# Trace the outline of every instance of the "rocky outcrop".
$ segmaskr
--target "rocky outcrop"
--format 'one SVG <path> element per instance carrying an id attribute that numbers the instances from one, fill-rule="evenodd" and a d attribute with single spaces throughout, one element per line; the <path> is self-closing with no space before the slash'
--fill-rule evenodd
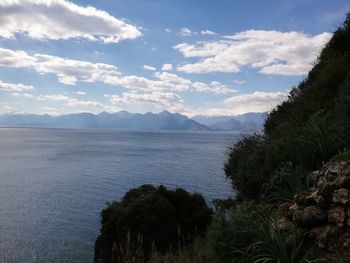
<path id="1" fill-rule="evenodd" d="M 279 206 L 279 228 L 286 230 L 293 230 L 305 235 L 315 240 L 318 246 L 329 251 L 342 251 L 350 253 L 350 160 L 346 161 L 337 161 L 333 160 L 326 164 L 318 171 L 313 173 L 311 177 L 316 185 L 308 191 L 299 193 L 295 198 L 294 203 L 284 203 Z"/>

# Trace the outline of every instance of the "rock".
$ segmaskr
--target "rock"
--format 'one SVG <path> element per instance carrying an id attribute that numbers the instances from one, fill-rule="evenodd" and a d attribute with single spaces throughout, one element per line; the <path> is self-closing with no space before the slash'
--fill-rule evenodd
<path id="1" fill-rule="evenodd" d="M 327 218 L 326 214 L 323 210 L 316 206 L 308 206 L 303 209 L 297 209 L 297 210 L 293 212 L 293 221 L 304 226 L 307 225 L 314 225 L 320 222 L 322 222 Z"/>
<path id="2" fill-rule="evenodd" d="M 280 218 L 277 222 L 278 228 L 284 231 L 293 231 L 294 233 L 295 227 L 295 226 L 292 221 L 291 221 L 286 218 Z"/>
<path id="3" fill-rule="evenodd" d="M 328 226 L 324 226 L 324 225 L 322 226 L 317 226 L 311 229 L 310 232 L 310 237 L 315 238 L 320 237 L 326 233 L 327 231 Z"/>
<path id="4" fill-rule="evenodd" d="M 315 186 L 318 180 L 319 171 L 318 173 L 318 171 L 315 171 L 311 173 L 308 177 L 308 181 L 309 185 Z"/>
<path id="5" fill-rule="evenodd" d="M 285 217 L 289 219 L 293 218 L 292 217 L 292 214 L 290 210 L 290 208 L 291 204 L 287 202 L 283 203 L 278 207 L 278 215 L 281 217 Z"/>
<path id="6" fill-rule="evenodd" d="M 279 206 L 279 227 L 284 230 L 291 231 L 301 230 L 302 234 L 314 239 L 319 247 L 332 252 L 349 253 L 350 245 L 350 161 L 340 161 L 332 160 L 323 166 L 319 171 L 313 172 L 311 176 L 315 186 L 308 190 L 297 194 L 293 203 L 284 203 Z"/>
<path id="7" fill-rule="evenodd" d="M 344 188 L 340 188 L 342 189 L 335 190 L 333 196 L 333 203 L 348 204 L 350 201 L 350 194 L 348 190 Z"/>
<path id="8" fill-rule="evenodd" d="M 305 192 L 303 192 L 296 196 L 295 202 L 302 205 L 306 205 L 319 204 L 323 202 L 324 200 L 324 198 L 320 195 L 319 190 L 315 189 L 313 191 Z"/>
<path id="9" fill-rule="evenodd" d="M 331 208 L 328 213 L 328 222 L 333 223 L 338 227 L 340 227 L 340 228 L 344 226 L 345 217 L 344 208 L 342 207 L 333 207 L 335 208 Z"/>

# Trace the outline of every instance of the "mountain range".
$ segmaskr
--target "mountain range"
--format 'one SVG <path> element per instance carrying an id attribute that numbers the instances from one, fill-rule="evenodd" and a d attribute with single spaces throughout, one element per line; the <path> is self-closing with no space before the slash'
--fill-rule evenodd
<path id="1" fill-rule="evenodd" d="M 110 128 L 140 130 L 181 130 L 204 131 L 226 131 L 249 132 L 259 131 L 265 120 L 267 113 L 248 113 L 236 116 L 209 116 L 197 115 L 191 118 L 178 113 L 172 113 L 165 111 L 158 113 L 152 113 L 150 112 L 142 114 L 138 113 L 132 113 L 124 111 L 113 113 L 102 112 L 98 114 L 86 113 L 69 114 L 57 116 L 26 114 L 6 114 L 0 115 L 0 126 L 40 127 L 71 128 Z"/>

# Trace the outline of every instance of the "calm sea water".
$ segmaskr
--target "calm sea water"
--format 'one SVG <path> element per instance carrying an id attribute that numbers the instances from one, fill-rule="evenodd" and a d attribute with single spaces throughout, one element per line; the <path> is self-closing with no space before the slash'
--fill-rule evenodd
<path id="1" fill-rule="evenodd" d="M 129 189 L 144 184 L 161 184 L 171 187 L 182 187 L 187 190 L 202 193 L 209 202 L 214 198 L 224 198 L 233 194 L 229 182 L 225 179 L 223 168 L 227 147 L 236 139 L 234 134 L 221 133 L 183 132 L 153 132 L 102 130 L 34 129 L 0 128 L 0 262 L 18 262 L 22 263 L 43 262 L 48 263 L 75 262 L 84 263 L 93 261 L 93 252 L 94 242 L 99 232 L 99 214 L 106 202 L 118 199 Z"/>

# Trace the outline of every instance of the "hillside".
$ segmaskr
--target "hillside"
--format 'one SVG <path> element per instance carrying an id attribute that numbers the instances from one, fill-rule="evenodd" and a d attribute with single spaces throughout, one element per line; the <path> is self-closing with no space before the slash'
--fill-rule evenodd
<path id="1" fill-rule="evenodd" d="M 239 115 L 233 116 L 229 116 L 225 115 L 221 116 L 213 116 L 197 115 L 192 117 L 192 119 L 204 125 L 208 126 L 211 130 L 220 131 L 231 131 L 246 132 L 250 133 L 255 132 L 260 132 L 262 128 L 267 116 L 266 112 L 257 113 L 251 112 L 252 113 L 247 113 Z"/>
<path id="2" fill-rule="evenodd" d="M 232 215 L 229 219 L 221 218 L 214 225 L 209 236 L 210 243 L 216 244 L 213 249 L 221 262 L 256 262 L 264 258 L 271 262 L 350 262 L 347 245 L 349 241 L 349 228 L 338 225 L 342 220 L 341 211 L 350 211 L 349 203 L 341 201 L 344 207 L 331 207 L 329 211 L 323 209 L 329 199 L 336 203 L 340 200 L 346 200 L 346 196 L 350 191 L 348 180 L 348 164 L 337 160 L 346 160 L 350 159 L 350 20 L 350 13 L 342 26 L 338 29 L 322 51 L 317 61 L 305 80 L 291 90 L 287 100 L 270 112 L 264 125 L 264 133 L 247 137 L 232 146 L 224 171 L 238 193 L 235 202 L 231 207 Z M 293 225 L 288 226 L 279 215 L 292 213 Z M 331 238 L 344 245 L 340 246 L 325 246 L 326 239 Z M 328 167 L 345 167 L 343 171 Z M 322 166 L 332 158 L 331 165 Z M 300 203 L 307 204 L 307 208 L 301 208 Z M 231 255 L 228 247 L 235 248 Z M 337 176 L 344 181 L 335 182 Z M 310 189 L 322 194 L 317 196 Z M 298 235 L 298 233 L 310 233 L 307 235 Z M 321 179 L 326 170 L 327 176 Z M 320 222 L 321 228 L 315 228 Z M 341 236 L 336 236 L 340 233 L 345 233 Z M 321 170 L 315 174 L 314 170 Z"/>
<path id="3" fill-rule="evenodd" d="M 191 258 L 191 262 L 242 262 L 246 263 L 267 262 L 299 263 L 314 262 L 350 262 L 349 246 L 350 242 L 350 205 L 349 201 L 350 193 L 350 64 L 350 13 L 344 23 L 335 33 L 323 50 L 305 80 L 292 89 L 287 99 L 268 114 L 263 133 L 246 136 L 230 148 L 225 166 L 225 172 L 237 194 L 234 200 L 216 200 L 217 215 L 209 230 L 205 239 L 178 253 L 163 257 L 159 262 L 186 262 L 186 258 Z M 228 121 L 222 118 L 221 122 Z"/>
<path id="4" fill-rule="evenodd" d="M 249 137 L 239 143 L 232 149 L 229 160 L 226 166 L 226 172 L 242 197 L 257 198 L 264 191 L 263 186 L 271 180 L 272 175 L 283 163 L 288 162 L 294 167 L 300 167 L 308 171 L 316 170 L 338 152 L 350 146 L 350 51 L 350 20 L 348 16 L 342 28 L 338 29 L 321 53 L 317 62 L 304 81 L 299 86 L 292 89 L 287 100 L 270 112 L 264 125 L 264 135 Z M 247 165 L 253 168 L 246 169 Z"/>

